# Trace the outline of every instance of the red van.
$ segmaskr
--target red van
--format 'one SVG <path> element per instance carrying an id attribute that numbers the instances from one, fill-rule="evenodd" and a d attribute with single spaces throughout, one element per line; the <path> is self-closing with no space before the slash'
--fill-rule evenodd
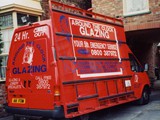
<path id="1" fill-rule="evenodd" d="M 77 8 L 58 3 L 50 0 L 50 19 L 48 20 L 32 23 L 16 29 L 13 36 L 8 60 L 6 84 L 7 94 L 7 100 L 6 111 L 15 115 L 15 119 L 22 116 L 32 117 L 33 116 L 49 118 L 76 118 L 82 120 L 87 120 L 89 113 L 128 102 L 135 101 L 141 104 L 146 104 L 149 102 L 150 92 L 150 82 L 146 73 L 141 65 L 131 51 L 127 45 L 125 35 L 123 23 L 121 20 L 109 17 Z"/>

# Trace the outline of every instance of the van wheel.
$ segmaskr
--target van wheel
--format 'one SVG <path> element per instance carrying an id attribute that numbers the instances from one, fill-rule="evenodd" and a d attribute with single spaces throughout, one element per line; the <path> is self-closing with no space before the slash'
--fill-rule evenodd
<path id="1" fill-rule="evenodd" d="M 87 115 L 81 115 L 81 116 L 70 119 L 71 120 L 89 120 L 89 114 L 85 114 Z"/>
<path id="2" fill-rule="evenodd" d="M 150 94 L 148 86 L 147 88 L 146 86 L 143 90 L 141 98 L 136 102 L 140 105 L 144 105 L 149 103 L 150 99 Z"/>

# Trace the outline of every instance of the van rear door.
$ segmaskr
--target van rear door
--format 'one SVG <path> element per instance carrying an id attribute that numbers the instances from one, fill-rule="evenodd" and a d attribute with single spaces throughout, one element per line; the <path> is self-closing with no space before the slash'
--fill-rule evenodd
<path id="1" fill-rule="evenodd" d="M 52 65 L 51 64 L 53 61 L 52 47 L 52 43 L 51 38 L 49 33 L 50 29 L 48 25 L 44 25 L 34 24 L 32 26 L 24 27 L 20 28 L 16 30 L 13 36 L 8 63 L 7 74 L 7 78 L 8 100 L 8 106 L 15 107 L 25 108 L 42 109 L 53 109 L 53 104 L 54 100 L 53 95 L 53 88 L 54 82 L 53 84 L 54 76 L 54 69 Z"/>

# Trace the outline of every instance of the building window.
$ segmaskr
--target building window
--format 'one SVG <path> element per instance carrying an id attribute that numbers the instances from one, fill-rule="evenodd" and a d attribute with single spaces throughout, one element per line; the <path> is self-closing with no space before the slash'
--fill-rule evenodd
<path id="1" fill-rule="evenodd" d="M 149 13 L 149 1 L 147 0 L 123 0 L 123 10 L 124 16 L 130 16 L 142 14 Z"/>
<path id="2" fill-rule="evenodd" d="M 9 53 L 10 44 L 12 37 L 13 33 L 13 29 L 4 29 L 1 31 L 2 35 L 3 48 L 0 48 L 1 49 L 3 54 L 6 53 L 4 54 Z"/>
<path id="3" fill-rule="evenodd" d="M 4 81 L 6 78 L 6 72 L 7 62 L 9 49 L 10 45 L 10 41 L 3 41 L 3 46 L 5 47 L 1 48 L 2 52 L 0 55 L 0 81 Z"/>
<path id="4" fill-rule="evenodd" d="M 6 79 L 6 69 L 8 56 L 0 56 L 0 81 L 2 81 Z"/>
<path id="5" fill-rule="evenodd" d="M 0 27 L 13 27 L 13 21 L 12 14 L 10 13 L 6 14 L 4 14 L 0 15 L 0 19 L 2 26 Z"/>
<path id="6" fill-rule="evenodd" d="M 1 48 L 2 52 L 2 54 L 6 54 L 9 53 L 9 49 L 10 47 L 11 41 L 3 41 L 3 48 Z"/>
<path id="7" fill-rule="evenodd" d="M 22 20 L 24 17 L 28 17 L 30 22 L 33 23 L 33 22 L 37 22 L 38 20 L 38 16 L 30 15 L 21 13 L 17 13 L 17 16 L 18 26 L 22 26 L 26 24 L 27 23 L 22 21 Z"/>

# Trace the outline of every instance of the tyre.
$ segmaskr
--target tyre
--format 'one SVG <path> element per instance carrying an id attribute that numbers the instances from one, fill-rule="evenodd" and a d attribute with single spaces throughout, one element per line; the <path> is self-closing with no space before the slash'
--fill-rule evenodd
<path id="1" fill-rule="evenodd" d="M 150 100 L 150 92 L 148 91 L 150 91 L 148 87 L 145 87 L 143 90 L 141 97 L 137 102 L 137 104 L 142 105 L 148 104 Z"/>

